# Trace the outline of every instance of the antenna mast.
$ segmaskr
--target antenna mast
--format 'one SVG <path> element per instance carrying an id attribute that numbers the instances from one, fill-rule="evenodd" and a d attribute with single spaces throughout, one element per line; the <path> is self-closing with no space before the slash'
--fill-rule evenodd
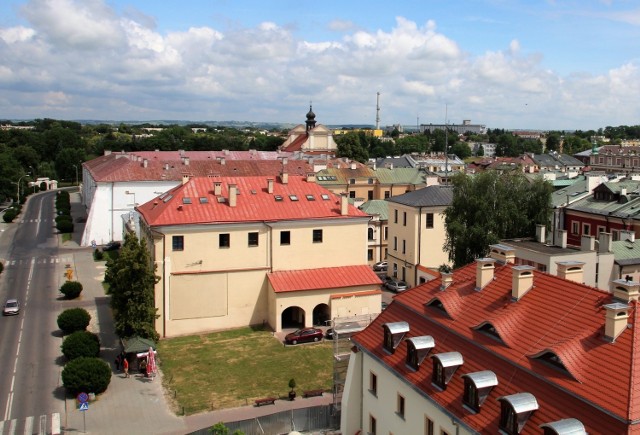
<path id="1" fill-rule="evenodd" d="M 379 130 L 380 128 L 380 104 L 379 106 L 380 98 L 380 92 L 377 92 L 376 114 L 376 122 L 375 126 L 376 130 Z"/>
<path id="2" fill-rule="evenodd" d="M 445 108 L 445 184 L 449 185 L 448 172 L 448 106 L 446 103 Z"/>

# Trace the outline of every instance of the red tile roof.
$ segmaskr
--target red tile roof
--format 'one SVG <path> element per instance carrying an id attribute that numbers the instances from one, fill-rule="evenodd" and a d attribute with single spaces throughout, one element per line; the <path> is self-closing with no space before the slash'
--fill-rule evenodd
<path id="1" fill-rule="evenodd" d="M 340 198 L 323 187 L 313 182 L 307 182 L 304 176 L 288 176 L 288 184 L 282 184 L 279 177 L 248 177 L 202 177 L 192 178 L 185 184 L 177 186 L 164 194 L 136 208 L 148 225 L 153 226 L 272 221 L 286 220 L 341 219 L 367 218 L 368 215 L 352 205 L 348 205 L 348 213 L 343 216 L 340 210 Z M 229 206 L 229 184 L 237 185 L 236 206 Z M 221 196 L 214 195 L 214 182 L 221 182 Z M 267 192 L 268 178 L 274 179 L 273 194 Z M 205 198 L 206 202 L 202 203 L 200 198 Z M 218 200 L 224 198 L 224 203 Z"/>
<path id="2" fill-rule="evenodd" d="M 298 151 L 302 150 L 302 146 L 308 139 L 308 138 L 307 134 L 302 134 L 295 139 L 289 144 L 282 148 L 283 151 L 288 152 Z"/>
<path id="3" fill-rule="evenodd" d="M 452 283 L 445 291 L 440 290 L 441 280 L 434 280 L 398 295 L 386 310 L 367 328 L 351 339 L 367 352 L 455 414 L 474 429 L 497 434 L 500 405 L 495 399 L 501 396 L 522 392 L 531 392 L 541 405 L 527 424 L 524 431 L 539 433 L 539 424 L 571 417 L 580 419 L 590 433 L 626 433 L 628 419 L 640 424 L 640 380 L 637 370 L 640 335 L 636 302 L 631 302 L 630 330 L 625 330 L 612 344 L 603 339 L 605 312 L 603 305 L 611 302 L 612 294 L 540 272 L 534 271 L 534 287 L 515 303 L 511 298 L 512 266 L 496 264 L 494 279 L 480 291 L 475 291 L 476 263 L 454 270 Z M 440 391 L 431 385 L 432 364 L 427 362 L 415 373 L 404 364 L 406 345 L 401 344 L 392 356 L 382 349 L 383 336 L 382 323 L 406 321 L 411 325 L 408 337 L 431 335 L 436 341 L 435 353 L 461 351 L 465 362 L 445 391 Z M 462 408 L 463 383 L 459 375 L 482 370 L 493 370 L 500 381 L 477 415 Z M 555 352 L 569 373 L 534 358 L 547 351 Z M 485 322 L 490 322 L 504 342 L 475 329 Z M 437 297 L 446 312 L 434 306 L 424 305 Z M 640 430 L 637 423 L 630 431 Z"/>
<path id="4" fill-rule="evenodd" d="M 268 278 L 275 292 L 278 293 L 286 292 L 351 287 L 382 284 L 379 278 L 368 265 L 355 265 L 353 266 L 346 266 L 312 269 L 279 271 L 268 274 Z"/>

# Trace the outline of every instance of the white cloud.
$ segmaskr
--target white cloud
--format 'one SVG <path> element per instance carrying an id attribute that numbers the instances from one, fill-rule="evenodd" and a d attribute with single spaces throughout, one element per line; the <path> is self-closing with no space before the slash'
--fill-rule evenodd
<path id="1" fill-rule="evenodd" d="M 4 40 L 7 44 L 14 44 L 18 42 L 25 42 L 34 37 L 35 31 L 32 29 L 21 26 L 14 27 L 5 29 L 0 29 L 0 38 Z"/>

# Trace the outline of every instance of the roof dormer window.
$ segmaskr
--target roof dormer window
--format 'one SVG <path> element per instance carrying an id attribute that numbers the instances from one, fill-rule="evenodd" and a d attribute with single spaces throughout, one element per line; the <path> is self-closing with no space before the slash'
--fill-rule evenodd
<path id="1" fill-rule="evenodd" d="M 449 352 L 432 355 L 433 363 L 433 367 L 432 380 L 433 384 L 442 390 L 444 390 L 458 368 L 464 363 L 462 355 L 458 352 Z"/>
<path id="2" fill-rule="evenodd" d="M 501 342 L 502 343 L 504 343 L 504 341 L 496 329 L 494 325 L 489 322 L 484 322 L 482 323 L 476 327 L 474 329 L 492 338 Z"/>
<path id="3" fill-rule="evenodd" d="M 463 404 L 473 411 L 475 412 L 479 412 L 481 406 L 489 395 L 491 391 L 498 383 L 497 377 L 493 371 L 486 370 L 478 372 L 470 373 L 463 375 L 464 383 Z"/>
<path id="4" fill-rule="evenodd" d="M 435 308 L 443 313 L 448 315 L 448 314 L 442 302 L 439 298 L 435 297 L 425 304 L 426 306 Z"/>
<path id="5" fill-rule="evenodd" d="M 571 374 L 557 354 L 551 351 L 544 351 L 532 356 L 533 359 L 540 361 L 557 369 L 567 374 L 571 375 Z"/>
<path id="6" fill-rule="evenodd" d="M 386 323 L 382 325 L 384 330 L 384 339 L 383 346 L 386 351 L 393 353 L 404 337 L 409 330 L 409 325 L 407 322 L 402 321 L 398 322 Z"/>
<path id="7" fill-rule="evenodd" d="M 435 346 L 435 340 L 430 336 L 422 336 L 418 337 L 414 337 L 406 339 L 407 348 L 406 364 L 414 370 L 417 371 L 419 367 L 428 354 Z"/>
<path id="8" fill-rule="evenodd" d="M 549 423 L 545 423 L 539 426 L 543 429 L 543 435 L 586 435 L 587 433 L 583 424 L 578 420 L 574 418 L 568 418 Z"/>
<path id="9" fill-rule="evenodd" d="M 516 435 L 520 434 L 526 423 L 534 411 L 538 409 L 538 404 L 534 396 L 530 393 L 520 393 L 501 397 L 498 399 L 501 403 L 501 414 L 499 422 L 499 429 L 510 435 Z"/>

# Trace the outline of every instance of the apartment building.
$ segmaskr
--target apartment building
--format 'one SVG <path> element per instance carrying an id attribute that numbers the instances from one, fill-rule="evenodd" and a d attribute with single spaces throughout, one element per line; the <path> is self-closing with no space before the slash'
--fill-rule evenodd
<path id="1" fill-rule="evenodd" d="M 557 276 L 541 272 L 530 266 L 518 266 L 491 258 L 481 258 L 448 274 L 402 293 L 366 329 L 350 338 L 353 344 L 342 401 L 341 433 L 454 435 L 459 434 L 615 434 L 640 432 L 640 409 L 637 405 L 639 314 L 640 282 L 616 280 L 611 283 L 611 293 L 581 284 L 580 270 L 568 265 L 566 275 Z"/>
<path id="2" fill-rule="evenodd" d="M 451 204 L 453 197 L 453 187 L 436 185 L 386 199 L 389 206 L 388 214 L 389 226 L 387 259 L 389 263 L 387 274 L 407 282 L 411 287 L 432 279 L 432 275 L 428 271 L 437 269 L 444 264 L 449 264 L 448 255 L 443 249 L 446 238 L 446 232 L 443 211 Z"/>
<path id="3" fill-rule="evenodd" d="M 315 183 L 313 174 L 303 177 L 284 173 L 278 178 L 268 176 L 244 177 L 184 177 L 182 184 L 136 208 L 140 216 L 140 238 L 146 241 L 159 278 L 155 288 L 155 301 L 159 316 L 155 329 L 164 337 L 251 325 L 269 325 L 275 332 L 290 327 L 308 327 L 338 317 L 378 313 L 381 305 L 380 280 L 367 264 L 367 226 L 371 216 L 349 204 L 346 196 L 337 196 Z"/>

